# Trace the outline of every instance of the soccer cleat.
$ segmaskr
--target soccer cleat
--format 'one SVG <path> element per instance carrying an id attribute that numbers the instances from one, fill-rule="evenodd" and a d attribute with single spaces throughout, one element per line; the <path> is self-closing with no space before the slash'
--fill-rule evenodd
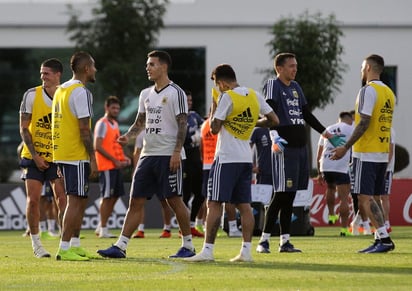
<path id="1" fill-rule="evenodd" d="M 112 258 L 126 258 L 126 250 L 122 250 L 118 247 L 114 245 L 112 245 L 112 246 L 104 250 L 98 250 L 97 253 L 103 257 Z"/>
<path id="2" fill-rule="evenodd" d="M 191 233 L 192 237 L 199 237 L 203 238 L 204 237 L 204 233 L 199 232 L 195 227 L 191 227 Z"/>
<path id="3" fill-rule="evenodd" d="M 193 250 L 193 251 L 185 247 L 181 247 L 175 255 L 170 255 L 169 258 L 187 258 L 192 257 L 196 255 L 195 250 Z"/>
<path id="4" fill-rule="evenodd" d="M 257 245 L 256 251 L 259 253 L 270 253 L 270 250 L 269 243 L 266 239 L 265 241 L 259 242 L 258 247 Z"/>
<path id="5" fill-rule="evenodd" d="M 55 240 L 59 238 L 57 237 L 52 235 L 47 231 L 43 231 L 45 232 L 41 232 L 40 237 L 43 240 Z"/>
<path id="6" fill-rule="evenodd" d="M 253 260 L 251 255 L 249 253 L 248 255 L 240 253 L 240 254 L 235 257 L 231 259 L 230 258 L 230 262 L 252 262 Z"/>
<path id="7" fill-rule="evenodd" d="M 362 232 L 363 230 L 363 235 L 372 235 L 373 233 L 370 228 L 363 228 Z"/>
<path id="8" fill-rule="evenodd" d="M 171 231 L 169 230 L 163 229 L 163 230 L 160 236 L 158 237 L 161 238 L 170 238 L 171 236 Z"/>
<path id="9" fill-rule="evenodd" d="M 228 236 L 231 237 L 242 237 L 242 232 L 240 230 L 236 229 L 235 231 L 229 231 Z"/>
<path id="10" fill-rule="evenodd" d="M 69 261 L 87 261 L 90 259 L 87 257 L 81 256 L 75 253 L 70 249 L 66 250 L 63 250 L 59 249 L 56 255 L 56 260 Z"/>
<path id="11" fill-rule="evenodd" d="M 134 238 L 144 238 L 144 236 L 145 238 L 144 231 L 139 231 L 141 230 L 137 231 L 133 237 Z"/>
<path id="12" fill-rule="evenodd" d="M 26 230 L 22 235 L 22 237 L 30 237 L 30 231 L 31 230 L 27 229 Z"/>
<path id="13" fill-rule="evenodd" d="M 392 241 L 385 243 L 381 241 L 375 241 L 375 242 L 371 247 L 359 252 L 366 253 L 385 253 L 389 251 L 391 251 L 395 249 L 395 246 L 393 242 Z"/>
<path id="14" fill-rule="evenodd" d="M 380 242 L 380 240 L 379 239 L 375 239 L 374 243 L 370 246 L 366 248 L 359 251 L 357 252 L 360 253 L 366 253 L 374 249 Z"/>
<path id="15" fill-rule="evenodd" d="M 204 225 L 196 225 L 195 227 L 197 231 L 201 232 L 199 233 L 204 233 L 205 231 L 204 227 L 202 226 Z"/>
<path id="16" fill-rule="evenodd" d="M 50 253 L 46 251 L 43 247 L 44 246 L 36 246 L 38 247 L 34 247 L 33 250 L 35 257 L 40 258 L 47 258 L 51 257 Z"/>
<path id="17" fill-rule="evenodd" d="M 58 232 L 56 232 L 51 230 L 48 232 L 50 236 L 54 237 L 58 237 L 59 238 L 60 237 L 60 233 Z"/>
<path id="18" fill-rule="evenodd" d="M 348 228 L 341 228 L 340 235 L 341 236 L 353 236 L 353 235 Z"/>
<path id="19" fill-rule="evenodd" d="M 203 252 L 201 252 L 198 254 L 190 257 L 184 258 L 184 261 L 193 262 L 209 262 L 214 261 L 214 258 L 212 254 L 207 254 Z"/>
<path id="20" fill-rule="evenodd" d="M 286 252 L 290 253 L 303 252 L 299 249 L 294 248 L 294 246 L 288 241 L 287 242 L 280 246 L 279 248 L 279 252 Z"/>
<path id="21" fill-rule="evenodd" d="M 70 250 L 74 253 L 75 253 L 80 256 L 85 257 L 89 259 L 96 259 L 100 258 L 100 257 L 85 250 L 84 248 L 80 247 L 71 247 Z"/>
<path id="22" fill-rule="evenodd" d="M 335 224 L 339 219 L 339 216 L 337 215 L 329 215 L 328 218 L 328 224 L 331 225 Z"/>
<path id="23" fill-rule="evenodd" d="M 109 232 L 105 233 L 103 233 L 99 234 L 99 238 L 117 238 L 117 236 Z"/>

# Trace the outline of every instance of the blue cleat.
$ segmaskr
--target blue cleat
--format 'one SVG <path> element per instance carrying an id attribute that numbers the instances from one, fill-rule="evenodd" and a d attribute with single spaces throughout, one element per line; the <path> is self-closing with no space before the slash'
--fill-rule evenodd
<path id="1" fill-rule="evenodd" d="M 375 248 L 380 242 L 380 240 L 376 239 L 372 245 L 366 248 L 359 251 L 357 252 L 360 253 L 367 253 L 374 249 L 375 249 Z"/>
<path id="2" fill-rule="evenodd" d="M 269 243 L 268 240 L 264 240 L 266 241 L 259 242 L 258 247 L 257 245 L 256 251 L 259 253 L 270 253 Z"/>
<path id="3" fill-rule="evenodd" d="M 363 253 L 385 253 L 391 251 L 395 249 L 395 246 L 393 242 L 392 241 L 388 243 L 379 242 L 374 248 L 369 251 Z"/>
<path id="4" fill-rule="evenodd" d="M 187 248 L 183 247 L 181 247 L 175 255 L 172 255 L 168 257 L 171 258 L 186 258 L 191 257 L 196 255 L 195 250 L 193 250 L 193 251 Z"/>
<path id="5" fill-rule="evenodd" d="M 103 257 L 112 258 L 126 258 L 126 251 L 124 250 L 122 250 L 118 247 L 114 245 L 112 245 L 112 246 L 104 250 L 98 250 L 97 253 Z"/>
<path id="6" fill-rule="evenodd" d="M 287 242 L 283 244 L 283 245 L 279 247 L 279 252 L 284 252 L 293 253 L 300 252 L 298 253 L 303 252 L 299 249 L 294 248 L 294 247 L 288 240 Z"/>

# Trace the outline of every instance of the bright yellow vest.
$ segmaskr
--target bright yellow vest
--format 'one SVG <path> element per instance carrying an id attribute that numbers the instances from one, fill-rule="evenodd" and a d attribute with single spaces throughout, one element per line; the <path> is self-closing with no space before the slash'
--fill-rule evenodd
<path id="1" fill-rule="evenodd" d="M 52 126 L 52 131 L 54 151 L 53 160 L 56 161 L 68 161 L 89 160 L 89 156 L 84 145 L 80 135 L 79 122 L 77 117 L 71 112 L 69 102 L 71 93 L 76 88 L 85 86 L 82 84 L 74 84 L 66 88 L 59 87 L 56 91 L 53 99 L 52 108 L 53 115 Z"/>
<path id="2" fill-rule="evenodd" d="M 51 107 L 46 104 L 43 98 L 43 90 L 42 86 L 37 86 L 35 89 L 35 94 L 32 111 L 31 122 L 28 128 L 32 136 L 32 139 L 35 151 L 48 162 L 52 162 L 53 158 L 52 144 L 51 131 Z M 26 145 L 24 144 L 21 155 L 22 158 L 32 159 L 32 156 Z"/>
<path id="3" fill-rule="evenodd" d="M 373 87 L 376 91 L 376 97 L 377 95 L 375 106 L 373 110 L 369 126 L 365 133 L 364 133 L 354 145 L 354 152 L 373 153 L 385 153 L 389 152 L 390 136 L 394 106 L 395 104 L 395 98 L 393 93 L 389 87 L 371 82 L 368 85 Z M 360 116 L 357 109 L 356 111 L 355 118 L 355 126 L 360 122 Z M 358 104 L 355 105 L 358 109 Z"/>
<path id="4" fill-rule="evenodd" d="M 246 96 L 241 95 L 232 90 L 224 92 L 230 96 L 233 104 L 233 109 L 230 115 L 226 119 L 223 125 L 224 125 L 225 129 L 235 137 L 244 140 L 249 140 L 258 119 L 259 111 L 259 104 L 256 93 L 251 89 L 249 87 L 249 94 Z"/>

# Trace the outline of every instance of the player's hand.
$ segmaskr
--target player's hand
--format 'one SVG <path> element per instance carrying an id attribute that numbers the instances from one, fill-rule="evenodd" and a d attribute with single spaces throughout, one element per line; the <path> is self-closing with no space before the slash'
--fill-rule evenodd
<path id="1" fill-rule="evenodd" d="M 288 145 L 288 142 L 286 140 L 279 136 L 276 130 L 272 130 L 270 131 L 270 135 L 272 142 L 272 151 L 275 153 L 280 153 L 284 151 L 284 148 L 287 143 Z"/>
<path id="2" fill-rule="evenodd" d="M 89 178 L 92 179 L 97 178 L 98 176 L 98 169 L 96 159 L 92 158 L 94 159 L 91 159 L 90 164 L 90 173 Z"/>
<path id="3" fill-rule="evenodd" d="M 117 140 L 121 145 L 125 145 L 127 144 L 129 139 L 127 135 L 123 135 L 119 136 Z"/>
<path id="4" fill-rule="evenodd" d="M 174 151 L 170 159 L 169 167 L 171 172 L 174 173 L 180 168 L 181 161 L 181 157 L 180 152 L 176 151 Z"/>
<path id="5" fill-rule="evenodd" d="M 43 171 L 49 168 L 49 163 L 42 157 L 37 154 L 36 154 L 32 157 L 37 167 L 40 171 Z"/>

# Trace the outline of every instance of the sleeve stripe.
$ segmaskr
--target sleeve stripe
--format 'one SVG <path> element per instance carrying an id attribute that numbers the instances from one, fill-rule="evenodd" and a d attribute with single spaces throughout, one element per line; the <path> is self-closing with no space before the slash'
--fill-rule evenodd
<path id="1" fill-rule="evenodd" d="M 184 91 L 178 86 L 176 84 L 172 83 L 171 86 L 176 89 L 178 97 L 178 99 L 179 109 L 180 113 L 186 113 L 187 109 L 186 108 L 184 95 L 185 95 Z"/>

